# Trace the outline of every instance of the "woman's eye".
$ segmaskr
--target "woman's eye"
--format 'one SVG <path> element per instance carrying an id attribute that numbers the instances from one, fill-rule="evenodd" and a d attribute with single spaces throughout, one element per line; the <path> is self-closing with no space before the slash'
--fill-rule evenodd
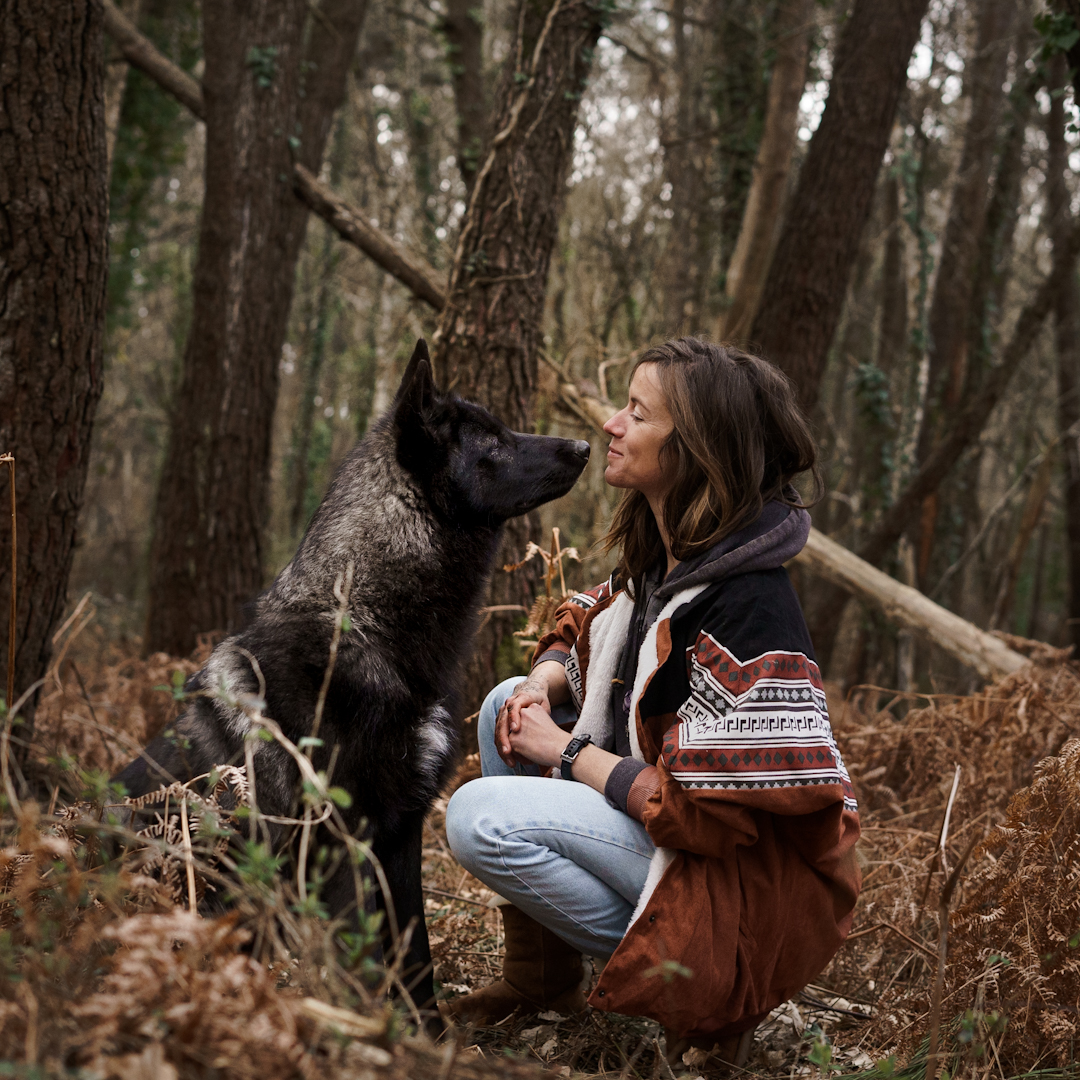
<path id="1" fill-rule="evenodd" d="M 640 422 L 643 420 L 643 417 L 637 414 L 632 412 L 630 415 L 633 420 Z"/>

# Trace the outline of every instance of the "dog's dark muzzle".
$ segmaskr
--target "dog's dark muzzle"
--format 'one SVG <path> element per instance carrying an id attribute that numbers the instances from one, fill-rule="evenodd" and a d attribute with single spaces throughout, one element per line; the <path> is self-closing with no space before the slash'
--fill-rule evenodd
<path id="1" fill-rule="evenodd" d="M 589 460 L 591 448 L 587 441 L 566 439 L 556 437 L 518 434 L 517 450 L 518 467 L 511 516 L 526 513 L 547 502 L 565 495 L 573 486 Z"/>

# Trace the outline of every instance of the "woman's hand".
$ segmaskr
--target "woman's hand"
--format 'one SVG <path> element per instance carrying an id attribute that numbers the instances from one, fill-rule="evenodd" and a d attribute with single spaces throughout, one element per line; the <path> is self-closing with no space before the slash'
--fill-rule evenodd
<path id="1" fill-rule="evenodd" d="M 503 761 L 512 768 L 521 763 L 511 746 L 511 734 L 518 730 L 521 710 L 532 705 L 539 706 L 550 719 L 552 705 L 561 703 L 568 695 L 564 667 L 556 661 L 545 661 L 537 666 L 525 681 L 518 685 L 513 695 L 507 698 L 496 720 L 494 739 L 496 749 Z"/>
<path id="2" fill-rule="evenodd" d="M 518 710 L 516 721 L 511 721 L 509 739 L 511 750 L 516 759 L 527 761 L 547 769 L 560 765 L 562 754 L 572 737 L 556 724 L 547 710 L 538 704 L 528 704 Z"/>
<path id="3" fill-rule="evenodd" d="M 571 740 L 571 735 L 557 725 L 543 708 L 536 704 L 526 706 L 519 711 L 517 724 L 510 736 L 511 751 L 520 759 L 529 761 L 545 769 L 561 767 L 561 756 Z M 580 750 L 572 769 L 574 779 L 604 794 L 609 776 L 614 766 L 621 760 L 618 756 L 589 743 Z"/>

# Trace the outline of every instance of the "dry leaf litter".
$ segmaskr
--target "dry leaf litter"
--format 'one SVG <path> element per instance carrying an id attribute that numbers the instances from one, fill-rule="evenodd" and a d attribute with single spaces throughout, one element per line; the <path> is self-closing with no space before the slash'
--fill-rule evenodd
<path id="1" fill-rule="evenodd" d="M 201 661 L 100 655 L 84 643 L 66 656 L 38 712 L 39 752 L 30 768 L 50 779 L 58 809 L 51 817 L 26 800 L 0 854 L 0 965 L 0 1058 L 37 1075 L 104 1077 L 387 1077 L 574 1076 L 668 1077 L 660 1030 L 648 1020 L 607 1014 L 518 1016 L 439 1045 L 406 1033 L 407 1016 L 391 1012 L 338 966 L 319 919 L 282 913 L 296 900 L 279 886 L 217 918 L 190 912 L 193 863 L 197 900 L 223 887 L 215 866 L 222 850 L 217 832 L 231 814 L 225 805 L 186 800 L 194 839 L 187 851 L 175 818 L 148 827 L 119 873 L 99 849 L 104 842 L 76 801 L 90 766 L 107 773 L 177 714 L 171 687 Z M 1074 1075 L 1080 984 L 1080 742 L 1080 666 L 1044 646 L 1010 640 L 1032 655 L 1032 665 L 970 697 L 904 698 L 869 689 L 829 701 L 837 735 L 860 796 L 864 885 L 851 937 L 816 983 L 774 1012 L 758 1031 L 748 1072 L 777 1078 L 839 1074 L 922 1076 L 938 955 L 938 901 L 944 881 L 975 840 L 951 904 L 949 948 L 941 1015 L 943 1067 L 952 1076 Z M 483 985 L 501 971 L 501 923 L 490 891 L 458 866 L 446 844 L 441 799 L 425 831 L 424 866 L 427 911 L 437 978 L 450 996 Z M 690 1077 L 724 1075 L 721 1065 L 692 1050 L 675 1071 Z M 463 763 L 455 786 L 479 774 L 475 755 Z M 943 858 L 940 832 L 959 766 Z"/>

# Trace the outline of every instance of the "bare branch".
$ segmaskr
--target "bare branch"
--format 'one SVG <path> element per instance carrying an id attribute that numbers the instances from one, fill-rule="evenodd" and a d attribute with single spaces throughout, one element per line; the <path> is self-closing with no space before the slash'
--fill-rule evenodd
<path id="1" fill-rule="evenodd" d="M 357 210 L 335 195 L 332 190 L 301 165 L 294 166 L 293 184 L 295 193 L 309 208 L 320 216 L 344 239 L 359 248 L 381 267 L 408 287 L 415 295 L 439 312 L 446 304 L 446 285 L 431 266 L 399 245 L 383 231 L 368 224 Z"/>
<path id="2" fill-rule="evenodd" d="M 113 39 L 128 63 L 142 71 L 172 95 L 200 119 L 205 119 L 205 110 L 201 85 L 198 81 L 162 54 L 156 47 L 119 9 L 111 0 L 104 0 L 104 12 L 105 30 Z"/>

